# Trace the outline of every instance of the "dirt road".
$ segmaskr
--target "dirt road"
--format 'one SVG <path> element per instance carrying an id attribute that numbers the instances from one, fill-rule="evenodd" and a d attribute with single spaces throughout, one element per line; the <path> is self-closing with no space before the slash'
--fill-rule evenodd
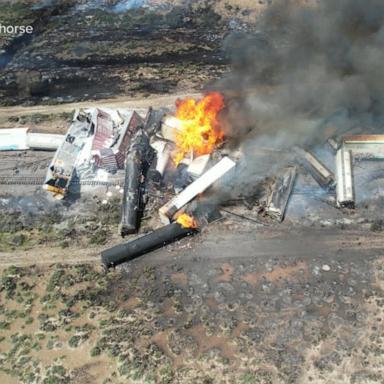
<path id="1" fill-rule="evenodd" d="M 111 99 L 92 101 L 53 105 L 40 105 L 27 107 L 23 106 L 4 107 L 0 108 L 0 127 L 7 127 L 8 119 L 13 116 L 26 116 L 36 114 L 58 114 L 71 111 L 78 108 L 85 108 L 91 106 L 95 106 L 113 108 L 126 108 L 145 109 L 151 106 L 159 108 L 160 107 L 173 107 L 176 99 L 188 96 L 195 97 L 199 97 L 201 94 L 194 91 L 176 94 L 154 95 L 140 99 L 139 98 L 119 97 Z"/>
<path id="2" fill-rule="evenodd" d="M 323 260 L 328 263 L 337 258 L 349 258 L 354 259 L 380 256 L 384 254 L 384 244 L 380 234 L 362 232 L 358 231 L 302 230 L 295 230 L 290 233 L 286 231 L 244 231 L 237 233 L 214 227 L 204 233 L 159 250 L 142 257 L 136 262 L 152 265 L 158 265 L 177 260 L 187 263 L 203 263 L 216 262 L 221 263 L 227 260 L 235 260 L 239 263 L 252 260 L 261 260 L 274 257 L 282 259 L 292 257 Z M 0 253 L 0 267 L 7 267 L 11 265 L 23 266 L 35 264 L 48 265 L 58 263 L 70 264 L 85 263 L 99 263 L 99 257 L 101 250 L 106 247 L 99 248 L 76 249 L 70 248 L 66 249 L 46 247 L 42 247 L 24 251 L 16 251 L 4 253 Z M 241 244 L 241 251 L 238 250 L 237 244 Z M 112 242 L 105 247 L 114 245 Z"/>

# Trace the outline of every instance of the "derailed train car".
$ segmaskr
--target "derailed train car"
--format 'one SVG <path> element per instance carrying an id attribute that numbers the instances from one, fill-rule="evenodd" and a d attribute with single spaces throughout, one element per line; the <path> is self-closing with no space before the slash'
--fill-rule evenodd
<path id="1" fill-rule="evenodd" d="M 57 150 L 48 170 L 44 185 L 44 189 L 53 193 L 54 197 L 58 199 L 65 198 L 74 175 L 81 177 L 79 170 L 90 170 L 94 172 L 98 169 L 103 169 L 108 172 L 113 173 L 123 168 L 127 150 L 131 137 L 143 123 L 143 119 L 135 111 L 117 110 L 105 110 L 94 108 L 76 112 L 72 123 L 62 144 Z"/>
<path id="2" fill-rule="evenodd" d="M 72 123 L 67 133 L 63 142 L 56 152 L 54 157 L 49 167 L 44 185 L 44 189 L 50 192 L 52 192 L 55 198 L 60 199 L 64 198 L 67 193 L 69 186 L 74 175 L 75 168 L 78 157 L 84 147 L 88 138 L 93 135 L 92 123 L 87 114 L 76 113 Z"/>

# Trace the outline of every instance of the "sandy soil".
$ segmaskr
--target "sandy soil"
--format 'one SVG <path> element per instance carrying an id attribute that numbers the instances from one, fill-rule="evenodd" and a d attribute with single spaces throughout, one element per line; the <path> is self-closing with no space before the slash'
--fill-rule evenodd
<path id="1" fill-rule="evenodd" d="M 27 107 L 22 106 L 6 107 L 0 107 L 0 129 L 3 128 L 18 127 L 17 123 L 12 123 L 8 120 L 12 117 L 28 116 L 36 114 L 56 115 L 66 112 L 70 112 L 78 108 L 88 108 L 91 104 L 94 108 L 96 106 L 110 108 L 122 108 L 143 110 L 152 106 L 155 108 L 166 107 L 170 108 L 174 107 L 175 101 L 179 98 L 184 98 L 188 96 L 193 97 L 198 97 L 202 94 L 191 91 L 178 94 L 166 95 L 153 95 L 146 98 L 119 97 L 110 99 L 88 102 L 53 105 L 42 105 Z M 49 130 L 53 128 L 54 122 L 51 122 L 45 129 Z M 43 126 L 39 125 L 39 130 L 44 130 Z"/>
<path id="2" fill-rule="evenodd" d="M 30 383 L 38 375 L 37 383 L 46 379 L 56 383 L 237 383 L 245 384 L 320 383 L 381 383 L 384 371 L 382 342 L 384 258 L 380 235 L 353 231 L 305 230 L 290 231 L 242 230 L 225 232 L 224 227 L 212 227 L 209 231 L 143 257 L 107 274 L 97 270 L 97 256 L 92 264 L 71 266 L 44 264 L 54 251 L 38 249 L 32 261 L 37 265 L 26 268 L 9 268 L 2 271 L 0 324 L 3 329 L 0 350 L 3 371 L 0 375 L 3 383 Z M 73 262 L 73 255 L 66 251 L 62 255 L 64 260 Z M 79 249 L 77 261 L 81 261 L 83 252 Z"/>

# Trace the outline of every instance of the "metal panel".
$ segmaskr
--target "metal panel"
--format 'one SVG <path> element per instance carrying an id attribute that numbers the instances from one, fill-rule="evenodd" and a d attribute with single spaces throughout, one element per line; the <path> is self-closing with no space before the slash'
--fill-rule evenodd
<path id="1" fill-rule="evenodd" d="M 107 143 L 111 144 L 113 139 L 114 133 L 114 125 L 111 116 L 105 112 L 101 111 L 102 110 L 97 110 L 96 123 L 95 128 L 95 132 L 93 141 L 92 150 L 95 150 L 107 147 Z"/>
<path id="2" fill-rule="evenodd" d="M 197 179 L 186 187 L 182 192 L 177 195 L 159 210 L 160 217 L 163 223 L 169 222 L 177 211 L 207 189 L 235 167 L 236 163 L 228 157 L 223 157 L 221 160 Z"/>
<path id="3" fill-rule="evenodd" d="M 57 150 L 63 142 L 65 138 L 65 135 L 52 134 L 36 133 L 27 133 L 27 144 L 30 149 L 51 150 Z"/>
<path id="4" fill-rule="evenodd" d="M 311 153 L 298 148 L 297 147 L 296 151 L 300 157 L 299 156 L 298 162 L 302 164 L 304 167 L 312 176 L 318 183 L 322 188 L 329 189 L 333 189 L 335 182 L 335 177 L 333 173 L 317 158 Z"/>
<path id="5" fill-rule="evenodd" d="M 27 136 L 28 128 L 15 128 L 11 129 L 0 129 L 0 151 L 23 150 L 28 149 L 27 140 Z"/>
<path id="6" fill-rule="evenodd" d="M 82 150 L 90 132 L 90 124 L 88 120 L 84 119 L 84 121 L 76 120 L 72 123 L 65 137 L 65 139 L 57 150 L 53 159 L 48 169 L 46 179 L 44 185 L 45 189 L 52 192 L 56 198 L 61 198 L 65 196 L 67 192 L 73 176 L 77 159 Z"/>
<path id="7" fill-rule="evenodd" d="M 353 181 L 352 162 L 352 155 L 351 151 L 344 147 L 340 148 L 336 155 L 336 174 L 337 186 L 336 190 L 337 196 L 337 205 L 340 207 L 355 208 L 355 197 Z"/>
<path id="8" fill-rule="evenodd" d="M 352 151 L 354 157 L 356 158 L 368 160 L 384 160 L 384 135 L 354 135 L 352 136 L 344 136 L 343 140 L 345 148 Z"/>
<path id="9" fill-rule="evenodd" d="M 384 144 L 384 135 L 352 135 L 350 136 L 344 136 L 343 140 L 345 144 L 370 144 L 368 143 L 377 144 Z"/>
<path id="10" fill-rule="evenodd" d="M 297 171 L 296 167 L 290 167 L 283 170 L 277 177 L 272 189 L 271 193 L 268 198 L 267 207 L 267 211 L 270 216 L 280 221 L 284 220 L 286 210 L 296 179 Z"/>

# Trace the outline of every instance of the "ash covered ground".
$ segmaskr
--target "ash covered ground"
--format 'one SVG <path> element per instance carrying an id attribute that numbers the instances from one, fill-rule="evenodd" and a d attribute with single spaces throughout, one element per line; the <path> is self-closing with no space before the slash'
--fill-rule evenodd
<path id="1" fill-rule="evenodd" d="M 86 2 L 73 0 L 55 1 L 34 1 L 4 1 L 0 6 L 0 22 L 4 25 L 33 25 L 34 33 L 29 36 L 2 36 L 0 41 L 0 92 L 2 105 L 31 104 L 41 103 L 46 104 L 110 98 L 119 95 L 140 97 L 152 94 L 163 94 L 183 90 L 200 89 L 208 82 L 221 76 L 228 68 L 228 62 L 220 48 L 223 36 L 234 28 L 247 28 L 244 18 L 254 20 L 260 6 L 240 7 L 237 3 L 225 6 L 225 2 L 149 1 L 126 2 L 122 1 L 96 1 Z"/>

